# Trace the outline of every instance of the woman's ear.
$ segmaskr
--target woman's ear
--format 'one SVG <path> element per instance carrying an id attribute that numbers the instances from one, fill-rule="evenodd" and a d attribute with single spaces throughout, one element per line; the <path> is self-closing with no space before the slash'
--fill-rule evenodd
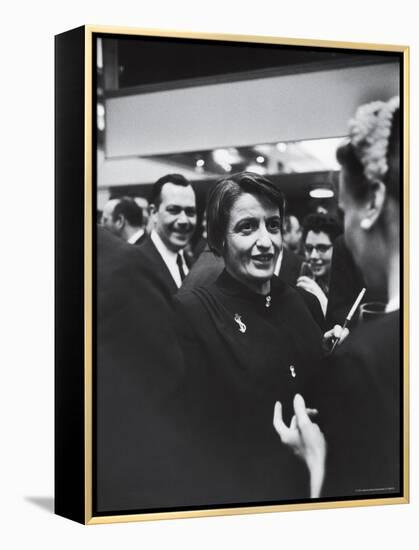
<path id="1" fill-rule="evenodd" d="M 383 182 L 379 181 L 376 181 L 370 184 L 370 188 L 367 199 L 363 208 L 363 217 L 360 223 L 360 227 L 365 230 L 369 230 L 375 225 L 383 210 L 386 198 L 386 188 Z"/>

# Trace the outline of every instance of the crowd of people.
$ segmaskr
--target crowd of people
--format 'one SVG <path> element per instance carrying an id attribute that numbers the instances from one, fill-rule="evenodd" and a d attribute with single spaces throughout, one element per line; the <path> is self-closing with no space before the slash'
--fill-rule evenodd
<path id="1" fill-rule="evenodd" d="M 166 174 L 154 184 L 149 205 L 137 197 L 112 198 L 104 207 L 97 233 L 97 329 L 96 408 L 97 430 L 97 501 L 99 510 L 128 510 L 294 501 L 312 497 L 345 497 L 399 493 L 401 486 L 400 417 L 400 319 L 399 315 L 400 167 L 400 119 L 398 98 L 361 106 L 350 124 L 349 139 L 336 151 L 341 168 L 339 202 L 344 224 L 328 213 L 314 211 L 302 220 L 286 212 L 286 200 L 281 190 L 266 177 L 248 171 L 225 176 L 210 189 L 205 211 L 206 229 L 195 250 L 190 246 L 199 221 L 194 186 L 180 174 Z M 353 320 L 344 331 L 341 326 L 362 288 L 367 289 L 363 300 L 385 302 L 385 310 L 371 322 Z"/>

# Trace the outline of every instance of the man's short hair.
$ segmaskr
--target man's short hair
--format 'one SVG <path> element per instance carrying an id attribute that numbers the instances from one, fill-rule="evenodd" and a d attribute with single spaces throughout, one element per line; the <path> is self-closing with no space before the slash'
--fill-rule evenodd
<path id="1" fill-rule="evenodd" d="M 168 174 L 160 178 L 154 183 L 152 191 L 151 201 L 157 209 L 161 201 L 161 192 L 162 188 L 166 183 L 170 183 L 184 187 L 190 186 L 191 184 L 183 175 L 174 173 L 175 174 Z"/>
<path id="2" fill-rule="evenodd" d="M 307 234 L 311 231 L 317 234 L 322 232 L 328 235 L 332 244 L 333 244 L 337 236 L 339 236 L 342 232 L 342 227 L 335 217 L 327 214 L 319 213 L 312 213 L 305 218 L 303 222 L 302 243 L 306 241 Z"/>
<path id="3" fill-rule="evenodd" d="M 134 227 L 141 227 L 143 223 L 143 215 L 142 210 L 132 197 L 122 197 L 117 204 L 116 204 L 112 213 L 112 218 L 115 223 L 122 214 L 128 223 L 128 224 Z"/>

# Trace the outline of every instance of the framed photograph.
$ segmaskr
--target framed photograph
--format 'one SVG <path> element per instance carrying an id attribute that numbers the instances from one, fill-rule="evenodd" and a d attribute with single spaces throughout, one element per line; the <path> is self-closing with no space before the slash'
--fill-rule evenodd
<path id="1" fill-rule="evenodd" d="M 55 96 L 56 100 L 56 256 L 55 513 L 85 524 L 247 513 L 404 503 L 409 502 L 408 241 L 409 59 L 408 46 L 365 44 L 84 26 L 56 36 Z"/>

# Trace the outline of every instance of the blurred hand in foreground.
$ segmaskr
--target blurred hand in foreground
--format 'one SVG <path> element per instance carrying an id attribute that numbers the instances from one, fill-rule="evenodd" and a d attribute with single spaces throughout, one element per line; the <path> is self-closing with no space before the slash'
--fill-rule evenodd
<path id="1" fill-rule="evenodd" d="M 310 498 L 318 498 L 320 495 L 325 473 L 326 453 L 326 442 L 323 434 L 317 424 L 312 422 L 309 415 L 317 414 L 316 410 L 306 408 L 304 400 L 300 394 L 296 394 L 294 398 L 294 414 L 289 427 L 284 423 L 282 413 L 282 405 L 278 400 L 275 404 L 273 422 L 274 427 L 281 439 L 283 443 L 292 449 L 296 455 L 303 459 L 310 473 Z"/>

